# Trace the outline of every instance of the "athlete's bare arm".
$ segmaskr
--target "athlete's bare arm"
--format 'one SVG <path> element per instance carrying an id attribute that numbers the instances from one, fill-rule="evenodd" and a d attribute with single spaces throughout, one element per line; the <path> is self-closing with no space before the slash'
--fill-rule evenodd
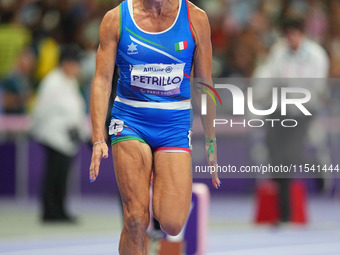
<path id="1" fill-rule="evenodd" d="M 105 130 L 105 123 L 110 95 L 112 90 L 112 80 L 115 64 L 118 41 L 119 41 L 120 25 L 120 17 L 119 8 L 115 8 L 107 13 L 103 18 L 99 33 L 100 43 L 97 53 L 95 77 L 92 85 L 91 98 L 91 117 L 93 133 L 93 144 L 101 141 L 105 141 L 106 137 Z M 94 145 L 93 150 L 90 168 L 90 180 L 94 181 L 99 173 L 100 162 L 102 158 L 108 158 L 108 148 L 106 143 L 101 143 Z"/>
<path id="2" fill-rule="evenodd" d="M 200 109 L 201 103 L 201 90 L 196 89 L 195 86 L 200 86 L 195 81 L 200 81 L 212 86 L 211 72 L 212 64 L 212 53 L 211 34 L 209 21 L 206 13 L 191 3 L 189 3 L 190 18 L 194 36 L 195 43 L 194 68 L 193 72 L 194 76 L 194 85 L 193 91 L 197 103 Z M 207 115 L 201 117 L 202 123 L 204 130 L 205 138 L 211 139 L 215 138 L 215 130 L 213 126 L 213 121 L 216 116 L 216 107 L 212 99 L 208 96 L 207 101 Z M 211 153 L 208 159 L 209 165 L 217 165 L 217 153 L 216 142 L 214 142 L 214 147 L 215 153 Z M 218 188 L 220 184 L 220 181 L 217 176 L 217 173 L 213 173 L 212 176 L 213 187 Z M 206 150 L 207 152 L 210 144 L 206 142 Z"/>

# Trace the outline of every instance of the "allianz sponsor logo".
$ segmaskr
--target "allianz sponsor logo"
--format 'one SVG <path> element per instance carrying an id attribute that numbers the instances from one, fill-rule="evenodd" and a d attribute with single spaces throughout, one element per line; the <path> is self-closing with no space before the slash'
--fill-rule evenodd
<path id="1" fill-rule="evenodd" d="M 171 73 L 173 70 L 174 69 L 170 66 L 169 66 L 165 68 L 159 67 L 145 67 L 143 71 L 144 73 L 149 72 L 163 72 L 165 71 L 167 73 Z"/>

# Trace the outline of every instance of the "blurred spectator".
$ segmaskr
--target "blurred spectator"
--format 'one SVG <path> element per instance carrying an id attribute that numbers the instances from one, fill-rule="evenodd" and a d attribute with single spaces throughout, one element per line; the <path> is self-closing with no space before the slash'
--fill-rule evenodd
<path id="1" fill-rule="evenodd" d="M 328 7 L 329 11 L 328 16 L 328 37 L 326 43 L 327 48 L 329 52 L 331 59 L 331 65 L 330 76 L 336 78 L 340 77 L 340 32 L 339 28 L 340 24 L 340 2 L 336 0 L 331 0 L 329 1 L 328 2 Z"/>
<path id="2" fill-rule="evenodd" d="M 60 56 L 59 47 L 58 43 L 52 38 L 51 37 L 47 37 L 47 38 L 42 39 L 39 45 L 38 46 L 39 53 L 35 75 L 35 78 L 39 81 L 43 79 L 46 75 L 56 67 L 58 66 L 58 61 Z"/>
<path id="3" fill-rule="evenodd" d="M 9 4 L 4 6 L 4 4 L 0 5 L 0 55 L 0 80 L 6 76 L 10 73 L 16 62 L 21 52 L 30 44 L 31 40 L 31 34 L 29 30 L 19 24 L 17 19 L 16 6 L 16 1 L 9 1 L 8 0 Z"/>
<path id="4" fill-rule="evenodd" d="M 11 73 L 1 82 L 2 88 L 3 112 L 6 114 L 22 114 L 26 113 L 26 109 L 29 97 L 31 95 L 31 91 L 32 87 L 30 77 L 31 79 L 32 72 L 35 67 L 36 58 L 34 52 L 30 49 L 25 49 L 20 56 L 15 67 Z"/>
<path id="5" fill-rule="evenodd" d="M 314 114 L 318 112 L 322 109 L 322 95 L 327 91 L 326 80 L 321 80 L 328 77 L 329 67 L 329 61 L 325 50 L 318 44 L 306 38 L 304 31 L 304 23 L 301 18 L 293 17 L 289 17 L 283 20 L 282 28 L 284 35 L 284 40 L 281 40 L 272 47 L 270 54 L 265 65 L 258 68 L 254 75 L 258 78 L 286 78 L 283 82 L 285 86 L 304 87 L 310 91 L 312 96 L 308 109 Z M 299 164 L 306 163 L 304 155 L 304 146 L 311 122 L 311 116 L 305 116 L 296 107 L 287 109 L 286 119 L 294 119 L 298 121 L 298 126 L 291 128 L 286 128 L 281 126 L 269 127 L 267 133 L 267 142 L 271 163 L 277 166 L 282 165 Z M 282 223 L 290 220 L 290 207 L 289 194 L 290 176 L 286 175 L 276 179 L 280 187 L 279 198 L 279 204 L 281 219 Z M 272 86 L 278 87 L 278 81 L 271 86 L 261 85 L 261 79 L 254 89 L 258 90 L 256 95 L 264 101 L 270 102 Z M 271 119 L 282 119 L 280 108 L 268 118 Z M 299 80 L 299 84 L 293 78 L 322 78 L 320 79 Z"/>
<path id="6" fill-rule="evenodd" d="M 308 12 L 306 20 L 306 32 L 310 38 L 319 43 L 323 43 L 323 41 L 326 35 L 328 23 L 327 22 L 327 17 L 325 11 L 324 1 L 316 0 L 311 0 L 307 1 L 309 2 Z"/>
<path id="7" fill-rule="evenodd" d="M 73 218 L 68 213 L 65 207 L 65 199 L 67 187 L 67 180 L 72 160 L 78 150 L 80 143 L 86 136 L 85 129 L 85 105 L 84 100 L 80 93 L 79 86 L 77 79 L 80 71 L 80 51 L 78 47 L 72 45 L 62 48 L 59 67 L 50 72 L 42 81 L 39 88 L 37 101 L 32 116 L 32 136 L 45 147 L 47 155 L 46 170 L 43 185 L 42 202 L 43 206 L 42 219 L 44 222 L 57 221 L 63 221 L 72 222 Z"/>
<path id="8" fill-rule="evenodd" d="M 262 52 L 266 51 L 264 45 L 261 41 L 255 31 L 249 28 L 244 30 L 244 31 L 234 38 L 232 45 L 230 49 L 228 59 L 229 59 L 229 63 L 227 71 L 227 77 L 243 77 L 247 78 L 251 77 L 256 65 L 257 57 L 261 55 L 261 51 Z"/>
<path id="9" fill-rule="evenodd" d="M 82 79 L 81 80 L 82 86 L 85 96 L 87 108 L 87 111 L 89 111 L 90 101 L 90 94 L 92 81 L 95 73 L 96 61 L 96 55 L 97 47 L 99 43 L 99 35 L 98 33 L 100 25 L 100 20 L 91 20 L 91 22 L 85 24 L 82 31 L 81 36 L 82 45 L 84 49 L 84 56 L 81 62 L 81 75 Z"/>
<path id="10" fill-rule="evenodd" d="M 304 23 L 302 19 L 298 18 L 289 18 L 285 20 L 284 19 L 282 28 L 284 33 L 285 38 L 276 43 L 271 49 L 270 54 L 265 65 L 261 66 L 256 70 L 255 75 L 259 77 L 274 78 L 327 78 L 329 71 L 329 60 L 326 52 L 320 45 L 306 37 L 304 31 Z M 320 91 L 324 91 L 324 88 L 314 88 Z"/>

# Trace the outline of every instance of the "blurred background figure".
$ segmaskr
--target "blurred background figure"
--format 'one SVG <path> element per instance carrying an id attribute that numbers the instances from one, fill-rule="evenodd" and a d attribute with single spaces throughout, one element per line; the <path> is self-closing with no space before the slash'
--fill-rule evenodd
<path id="1" fill-rule="evenodd" d="M 11 72 L 4 78 L 2 82 L 3 112 L 6 114 L 23 114 L 27 113 L 26 107 L 32 92 L 32 73 L 35 67 L 36 57 L 32 49 L 26 48 L 20 55 L 15 66 Z"/>
<path id="2" fill-rule="evenodd" d="M 314 114 L 320 114 L 324 108 L 323 102 L 327 93 L 327 84 L 326 79 L 329 73 L 329 60 L 326 51 L 317 43 L 307 38 L 305 34 L 304 20 L 300 17 L 290 16 L 285 16 L 282 21 L 282 30 L 284 38 L 280 40 L 271 48 L 270 53 L 264 65 L 259 67 L 254 73 L 257 78 L 273 78 L 261 86 L 264 80 L 260 80 L 256 86 L 257 94 L 264 102 L 271 103 L 272 87 L 289 86 L 306 88 L 313 96 L 307 108 Z M 291 164 L 299 165 L 308 162 L 314 164 L 320 163 L 329 164 L 329 161 L 323 162 L 312 161 L 305 156 L 305 143 L 308 137 L 312 121 L 311 116 L 306 116 L 296 107 L 288 108 L 285 119 L 295 119 L 299 124 L 293 128 L 287 128 L 279 125 L 274 127 L 270 126 L 267 130 L 267 137 L 266 139 L 271 163 L 276 166 L 282 165 L 287 166 Z M 286 174 L 275 179 L 279 185 L 279 205 L 281 221 L 287 223 L 290 219 L 290 186 L 291 180 Z M 274 114 L 270 115 L 269 119 L 282 119 L 281 110 L 280 105 Z M 319 189 L 322 189 L 323 183 L 323 179 L 319 179 Z M 321 146 L 328 141 L 322 141 Z M 296 80 L 303 77 L 305 80 Z M 274 78 L 285 78 L 280 80 Z M 293 98 L 299 98 L 299 94 L 297 96 Z M 314 134 L 313 136 L 321 134 Z"/>
<path id="3" fill-rule="evenodd" d="M 47 156 L 46 164 L 46 168 L 42 191 L 42 219 L 44 222 L 57 221 L 67 221 L 71 222 L 75 220 L 68 213 L 66 209 L 65 202 L 67 186 L 67 181 L 72 160 L 78 151 L 80 143 L 85 140 L 85 105 L 84 100 L 80 92 L 79 84 L 77 80 L 80 70 L 80 49 L 73 44 L 62 47 L 59 67 L 51 71 L 42 81 L 40 85 L 37 97 L 37 101 L 32 114 L 32 136 L 45 147 Z"/>
<path id="4" fill-rule="evenodd" d="M 257 77 L 272 78 L 327 78 L 329 73 L 329 60 L 325 49 L 316 42 L 306 37 L 304 20 L 300 17 L 297 17 L 293 16 L 288 16 L 283 19 L 281 27 L 284 38 L 280 40 L 270 48 L 270 53 L 264 66 L 258 68 L 256 75 Z M 316 89 L 320 91 L 325 91 L 325 87 L 312 88 L 312 89 Z M 316 108 L 319 105 L 315 105 L 312 107 Z"/>
<path id="5" fill-rule="evenodd" d="M 19 1 L 1 1 L 0 6 L 0 71 L 0 79 L 4 78 L 15 66 L 17 59 L 25 48 L 30 45 L 32 39 L 32 35 L 30 31 L 24 26 L 20 23 L 19 18 L 18 8 L 20 5 Z"/>
<path id="6" fill-rule="evenodd" d="M 92 81 L 95 73 L 96 61 L 96 53 L 97 47 L 99 43 L 99 35 L 98 33 L 100 25 L 100 19 L 94 19 L 85 24 L 82 31 L 81 36 L 81 43 L 84 50 L 84 56 L 81 62 L 81 81 L 86 102 L 86 104 L 88 107 L 87 111 L 89 111 L 90 99 L 90 94 Z M 115 84 L 112 85 L 115 86 Z"/>

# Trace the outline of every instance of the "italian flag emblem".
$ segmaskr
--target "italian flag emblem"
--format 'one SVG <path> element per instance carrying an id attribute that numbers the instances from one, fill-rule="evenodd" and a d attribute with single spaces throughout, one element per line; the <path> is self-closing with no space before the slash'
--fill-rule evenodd
<path id="1" fill-rule="evenodd" d="M 182 50 L 184 50 L 188 48 L 188 44 L 187 41 L 180 41 L 182 42 L 175 43 L 175 50 L 180 53 L 181 53 Z"/>

